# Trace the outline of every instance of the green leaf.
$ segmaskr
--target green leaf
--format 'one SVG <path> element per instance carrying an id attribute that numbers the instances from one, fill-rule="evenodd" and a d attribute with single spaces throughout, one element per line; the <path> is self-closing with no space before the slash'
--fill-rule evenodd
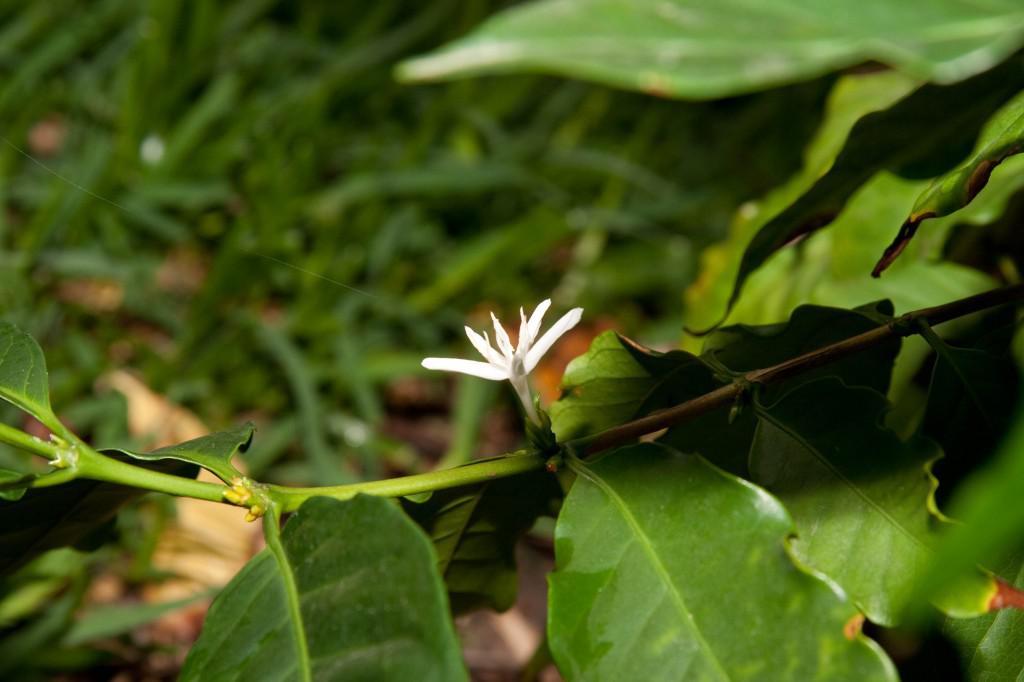
<path id="1" fill-rule="evenodd" d="M 1012 333 L 1016 325 L 1015 315 L 1011 314 L 1003 326 L 991 315 L 985 318 L 986 335 L 968 347 L 951 346 L 930 329 L 925 335 L 936 355 L 921 432 L 942 445 L 949 461 L 943 461 L 943 465 L 954 465 L 955 471 L 972 467 L 996 449 L 1012 417 L 1019 393 L 1020 376 L 1010 352 Z"/>
<path id="2" fill-rule="evenodd" d="M 792 544 L 796 556 L 840 585 L 873 622 L 889 625 L 897 623 L 930 559 L 940 520 L 932 500 L 937 483 L 930 473 L 930 463 L 942 454 L 932 442 L 920 438 L 905 443 L 883 424 L 888 405 L 883 395 L 869 389 L 848 387 L 836 379 L 824 379 L 797 387 L 774 404 L 755 404 L 759 422 L 750 451 L 751 479 L 777 496 L 793 516 L 798 533 Z M 977 593 L 968 591 L 955 602 L 944 601 L 942 606 L 960 614 L 984 612 L 991 590 L 990 581 L 979 581 Z"/>
<path id="3" fill-rule="evenodd" d="M 1019 547 L 1024 527 L 1024 505 L 1020 504 L 1021 492 L 1024 487 L 1024 416 L 1018 410 L 1013 429 L 1004 441 L 995 460 L 968 480 L 958 491 L 950 505 L 951 515 L 962 523 L 950 527 L 936 550 L 927 573 L 919 581 L 918 596 L 927 595 L 959 581 L 972 572 L 977 564 L 985 565 L 996 562 L 1009 551 Z"/>
<path id="4" fill-rule="evenodd" d="M 404 510 L 420 525 L 433 542 L 438 562 L 438 570 L 446 584 L 452 611 L 457 614 L 481 608 L 503 611 L 514 605 L 517 591 L 515 551 L 516 542 L 534 523 L 539 516 L 549 513 L 551 501 L 559 494 L 557 483 L 549 473 L 539 472 L 492 481 L 484 484 L 436 491 L 423 503 L 402 500 Z"/>
<path id="5" fill-rule="evenodd" d="M 902 222 L 926 183 L 903 179 L 886 172 L 879 173 L 859 189 L 831 225 L 791 248 L 779 250 L 752 274 L 728 316 L 726 322 L 771 323 L 786 319 L 797 306 L 806 303 L 850 307 L 885 298 L 892 301 L 897 313 L 937 304 L 993 287 L 992 279 L 976 270 L 941 260 L 945 235 L 956 222 L 969 219 L 973 224 L 986 225 L 1000 218 L 1010 197 L 1024 184 L 1023 159 L 1018 156 L 994 172 L 990 188 L 967 209 L 952 217 L 941 219 L 898 260 L 882 279 L 869 276 L 878 256 L 891 241 L 894 228 Z M 805 193 L 824 175 L 842 150 L 854 125 L 869 113 L 884 110 L 913 90 L 914 83 L 890 71 L 846 76 L 838 80 L 830 93 L 821 127 L 806 152 L 805 168 L 794 178 L 759 201 L 743 204 L 727 239 L 703 251 L 700 275 L 686 292 L 685 320 L 688 328 L 705 329 L 720 321 L 739 270 L 744 248 L 759 229 Z M 702 339 L 685 339 L 684 347 L 692 351 L 699 350 Z M 918 343 L 915 352 L 923 358 L 924 343 Z"/>
<path id="6" fill-rule="evenodd" d="M 1009 157 L 1024 152 L 1024 93 L 1020 93 L 996 112 L 981 131 L 973 153 L 958 167 L 935 179 L 918 198 L 892 244 L 888 247 L 875 267 L 876 274 L 885 270 L 905 248 L 923 221 L 951 214 L 968 205 L 985 188 L 994 169 Z"/>
<path id="7" fill-rule="evenodd" d="M 707 338 L 702 356 L 705 361 L 735 375 L 773 365 L 876 327 L 892 314 L 892 306 L 887 301 L 859 309 L 849 310 L 810 305 L 798 307 L 786 323 L 759 326 L 737 325 L 721 328 Z M 660 440 L 684 451 L 700 453 L 718 466 L 738 476 L 749 477 L 749 448 L 758 421 L 743 398 L 732 411 L 719 410 L 671 428 Z M 861 385 L 884 391 L 888 388 L 894 360 L 900 348 L 900 340 L 892 339 L 863 352 L 810 371 L 780 384 L 759 388 L 763 397 L 780 396 L 796 382 L 802 383 L 826 376 L 840 377 L 850 385 Z M 652 410 L 662 406 L 649 406 Z"/>
<path id="8" fill-rule="evenodd" d="M 858 613 L 835 589 L 791 560 L 785 538 L 794 531 L 783 505 L 762 490 L 713 467 L 698 456 L 684 455 L 663 446 L 648 444 L 619 449 L 595 462 L 574 466 L 578 476 L 564 504 L 556 529 L 556 570 L 550 577 L 549 645 L 561 672 L 570 680 L 608 680 L 749 679 L 802 680 L 817 679 L 896 680 L 895 670 L 880 650 L 860 634 L 848 638 L 843 631 Z"/>
<path id="9" fill-rule="evenodd" d="M 395 680 L 466 680 L 434 555 L 429 543 L 416 526 L 390 502 L 376 497 L 359 496 L 344 502 L 326 498 L 311 498 L 290 518 L 280 536 L 282 562 L 268 549 L 258 554 L 229 584 L 211 606 L 202 634 L 188 655 L 180 680 Z M 296 632 L 303 632 L 302 641 L 296 639 Z"/>
<path id="10" fill-rule="evenodd" d="M 566 369 L 562 381 L 562 397 L 551 406 L 550 413 L 553 429 L 560 442 L 606 429 L 640 415 L 641 407 L 646 404 L 650 409 L 701 395 L 721 385 L 714 377 L 712 371 L 698 358 L 682 351 L 656 353 L 608 330 L 595 338 L 586 354 L 575 358 Z"/>
<path id="11" fill-rule="evenodd" d="M 893 307 L 888 300 L 851 310 L 813 305 L 803 305 L 795 309 L 786 323 L 767 325 L 735 325 L 719 329 L 706 340 L 702 356 L 719 364 L 738 374 L 774 365 L 879 327 L 892 319 Z M 900 339 L 893 338 L 858 353 L 800 375 L 801 383 L 825 376 L 839 376 L 849 385 L 869 387 L 884 394 L 888 390 L 892 366 L 900 349 Z"/>
<path id="12" fill-rule="evenodd" d="M 30 489 L 17 501 L 0 502 L 0 575 L 9 574 L 35 557 L 51 549 L 78 544 L 111 521 L 123 506 L 147 492 L 134 487 L 89 480 L 80 479 L 59 486 Z M 146 468 L 174 475 L 193 477 L 199 472 L 196 466 L 175 461 L 164 461 L 140 464 Z"/>
<path id="13" fill-rule="evenodd" d="M 971 619 L 947 619 L 943 624 L 943 632 L 951 638 L 959 651 L 967 679 L 973 682 L 995 682 L 1001 680 L 1024 680 L 1024 609 L 1003 609 L 994 613 Z M 1018 550 L 992 566 L 1018 588 L 1024 588 L 1024 550 Z"/>
<path id="14" fill-rule="evenodd" d="M 490 73 L 540 72 L 585 79 L 664 96 L 695 98 L 723 97 L 807 79 L 866 61 L 879 61 L 923 79 L 952 82 L 987 69 L 1020 46 L 1024 35 L 1024 12 L 1017 3 L 1006 0 L 977 5 L 964 0 L 905 0 L 897 5 L 883 0 L 813 0 L 796 3 L 754 3 L 732 0 L 709 3 L 692 0 L 544 0 L 505 10 L 462 38 L 430 54 L 402 63 L 398 77 L 413 81 Z"/>
<path id="15" fill-rule="evenodd" d="M 15 501 L 21 499 L 24 495 L 26 491 L 26 487 L 37 477 L 35 474 L 29 474 L 7 469 L 0 469 L 0 500 L 11 501 Z"/>
<path id="16" fill-rule="evenodd" d="M 53 432 L 63 434 L 65 429 L 54 414 L 50 405 L 47 367 L 43 353 L 34 338 L 13 324 L 0 321 L 0 398 L 18 407 L 37 419 Z"/>
<path id="17" fill-rule="evenodd" d="M 165 447 L 149 452 L 138 452 L 118 448 L 104 450 L 105 453 L 118 452 L 137 460 L 154 461 L 171 459 L 195 464 L 209 470 L 227 483 L 242 475 L 230 462 L 236 453 L 247 451 L 251 444 L 255 428 L 251 421 L 233 429 L 209 434 L 181 443 Z"/>
<path id="18" fill-rule="evenodd" d="M 866 115 L 854 125 L 844 147 L 828 170 L 805 192 L 761 227 L 745 249 L 729 301 L 729 308 L 735 303 L 747 278 L 775 252 L 794 240 L 823 228 L 837 217 L 853 194 L 879 171 L 886 169 L 919 177 L 941 172 L 957 161 L 965 142 L 969 145 L 991 114 L 1024 86 L 1024 70 L 1019 59 L 1014 58 L 997 68 L 957 84 L 947 86 L 924 85 L 885 110 Z"/>

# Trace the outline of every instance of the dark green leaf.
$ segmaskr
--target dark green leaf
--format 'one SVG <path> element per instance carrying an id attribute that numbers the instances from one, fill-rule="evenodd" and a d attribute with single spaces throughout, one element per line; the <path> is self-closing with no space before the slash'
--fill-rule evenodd
<path id="1" fill-rule="evenodd" d="M 895 671 L 880 650 L 861 635 L 843 634 L 858 611 L 822 580 L 799 566 L 788 554 L 787 537 L 794 529 L 783 505 L 762 490 L 713 467 L 698 456 L 680 454 L 663 446 L 648 444 L 621 449 L 593 463 L 576 466 L 578 477 L 566 500 L 556 528 L 556 570 L 551 577 L 549 624 L 551 650 L 562 673 L 570 680 L 612 680 L 747 679 L 802 680 L 816 679 L 895 680 Z"/>
<path id="2" fill-rule="evenodd" d="M 18 501 L 0 502 L 0 575 L 6 575 L 40 554 L 54 548 L 75 545 L 106 525 L 124 505 L 147 492 L 138 488 L 110 483 L 81 479 L 60 486 L 30 489 Z M 140 464 L 146 468 L 174 475 L 193 477 L 198 473 L 198 467 L 172 459 Z"/>
<path id="3" fill-rule="evenodd" d="M 745 250 L 729 302 L 730 307 L 737 299 L 746 279 L 775 252 L 799 237 L 812 233 L 831 223 L 843 209 L 851 195 L 880 170 L 887 169 L 920 177 L 940 172 L 957 162 L 991 115 L 1024 86 L 1024 69 L 1019 58 L 1013 58 L 1000 67 L 951 86 L 924 85 L 885 110 L 869 114 L 860 119 L 852 129 L 844 147 L 828 170 L 804 193 L 760 228 Z"/>
<path id="4" fill-rule="evenodd" d="M 877 327 L 892 313 L 892 307 L 887 301 L 859 309 L 849 310 L 809 305 L 797 308 L 787 323 L 760 326 L 738 325 L 721 328 L 706 340 L 702 358 L 728 372 L 741 373 L 774 365 L 797 356 Z M 731 473 L 749 477 L 749 448 L 758 421 L 747 405 L 750 396 L 744 396 L 733 414 L 720 410 L 672 428 L 660 440 L 686 452 L 698 452 Z M 794 381 L 802 383 L 826 376 L 836 376 L 851 385 L 862 385 L 881 391 L 887 391 L 894 361 L 901 345 L 899 339 L 892 339 L 863 352 L 810 371 L 782 384 L 760 388 L 763 397 L 779 396 L 790 388 Z"/>
<path id="5" fill-rule="evenodd" d="M 918 198 L 909 216 L 901 227 L 895 240 L 886 250 L 875 269 L 876 273 L 885 269 L 904 249 L 924 220 L 945 216 L 957 211 L 969 204 L 987 184 L 994 169 L 1007 158 L 1024 151 L 1024 92 L 1006 104 L 990 119 L 981 132 L 973 153 L 961 165 L 936 179 Z"/>
<path id="6" fill-rule="evenodd" d="M 471 486 L 435 491 L 426 502 L 419 503 L 403 500 L 403 508 L 424 530 L 433 542 L 438 558 L 438 569 L 447 586 L 452 611 L 456 614 L 484 607 L 500 611 L 510 608 L 515 602 L 517 587 L 515 545 L 520 536 L 531 527 L 538 517 L 550 512 L 550 503 L 559 492 L 557 484 L 550 474 L 539 472 Z"/>
<path id="7" fill-rule="evenodd" d="M 925 335 L 936 354 L 922 427 L 924 434 L 940 443 L 950 461 L 941 463 L 944 468 L 960 473 L 977 464 L 996 449 L 1012 416 L 1017 399 L 1020 382 L 1019 374 L 1009 350 L 1015 319 L 1001 326 L 993 316 L 987 316 L 985 323 L 988 333 L 969 347 L 952 346 L 932 331 Z"/>
<path id="8" fill-rule="evenodd" d="M 233 579 L 211 606 L 202 635 L 190 652 L 181 675 L 181 680 L 302 680 L 304 668 L 317 680 L 418 680 L 442 682 L 466 679 L 434 555 L 427 538 L 390 501 L 359 495 L 345 502 L 324 498 L 310 499 L 290 518 L 281 534 L 285 563 L 281 565 L 269 549 L 260 553 Z M 304 643 L 296 640 L 296 629 L 304 632 Z M 300 612 L 301 623 L 292 619 Z"/>
<path id="9" fill-rule="evenodd" d="M 1010 0 L 978 6 L 965 0 L 905 0 L 897 5 L 881 0 L 823 0 L 795 3 L 753 3 L 731 0 L 708 3 L 695 0 L 545 0 L 511 8 L 490 19 L 475 31 L 433 53 L 403 63 L 398 74 L 405 79 L 420 80 L 488 73 L 542 72 L 587 79 L 664 96 L 711 98 L 732 95 L 812 77 L 866 61 L 879 61 L 922 78 L 948 82 L 969 76 L 992 66 L 1019 46 L 1024 36 L 1024 12 Z"/>
<path id="10" fill-rule="evenodd" d="M 774 404 L 756 404 L 758 425 L 750 451 L 751 479 L 777 496 L 793 516 L 798 531 L 792 547 L 800 559 L 838 583 L 871 620 L 884 624 L 897 623 L 931 557 L 939 520 L 932 497 L 937 484 L 928 467 L 942 453 L 931 441 L 920 439 L 904 443 L 883 424 L 888 405 L 883 395 L 869 389 L 849 387 L 831 378 L 800 385 Z M 988 580 L 978 580 L 977 590 L 950 597 L 936 598 L 944 609 L 957 615 L 985 613 L 992 588 Z"/>
<path id="11" fill-rule="evenodd" d="M 742 373 L 771 366 L 873 329 L 889 321 L 894 313 L 891 302 L 884 301 L 852 310 L 812 305 L 798 306 L 787 322 L 773 325 L 738 325 L 721 328 L 707 339 L 702 355 L 725 367 L 733 373 Z M 869 387 L 884 394 L 888 390 L 892 366 L 900 349 L 900 339 L 892 338 L 869 349 L 799 375 L 801 383 L 825 376 L 839 376 L 849 385 Z"/>
<path id="12" fill-rule="evenodd" d="M 42 351 L 35 339 L 11 323 L 0 321 L 0 398 L 13 404 L 36 418 L 51 430 L 59 434 L 64 431 L 52 410 L 49 398 L 48 376 L 45 359 Z"/>
<path id="13" fill-rule="evenodd" d="M 148 452 L 140 452 L 121 449 L 110 449 L 103 452 L 119 452 L 136 460 L 151 461 L 171 459 L 196 464 L 210 471 L 227 483 L 242 475 L 230 462 L 236 453 L 245 452 L 251 444 L 254 432 L 254 426 L 250 421 L 245 424 L 230 430 L 208 434 L 188 441 Z"/>

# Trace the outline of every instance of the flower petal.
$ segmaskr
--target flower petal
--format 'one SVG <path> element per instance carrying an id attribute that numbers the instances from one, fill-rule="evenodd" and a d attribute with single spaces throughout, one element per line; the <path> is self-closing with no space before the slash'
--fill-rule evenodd
<path id="1" fill-rule="evenodd" d="M 514 352 L 509 336 L 492 311 L 491 316 L 494 327 L 497 345 L 508 361 L 511 362 Z"/>
<path id="2" fill-rule="evenodd" d="M 583 308 L 574 308 L 561 317 L 530 349 L 525 359 L 524 368 L 527 373 L 532 371 L 541 358 L 560 337 L 579 323 L 583 313 Z"/>
<path id="3" fill-rule="evenodd" d="M 421 365 L 427 369 L 456 372 L 491 380 L 504 380 L 508 378 L 508 373 L 487 363 L 469 360 L 452 358 L 429 358 L 423 359 Z"/>
<path id="4" fill-rule="evenodd" d="M 502 356 L 490 344 L 486 339 L 466 325 L 465 331 L 469 339 L 474 347 L 490 364 L 495 365 L 499 368 L 505 367 L 507 363 Z"/>
<path id="5" fill-rule="evenodd" d="M 522 357 L 528 352 L 533 340 L 529 333 L 528 323 L 522 306 L 520 309 L 520 314 L 521 322 L 516 350 L 516 354 Z"/>
<path id="6" fill-rule="evenodd" d="M 531 344 L 537 339 L 544 316 L 551 304 L 551 299 L 546 299 L 537 306 L 529 318 L 528 327 L 530 336 Z"/>

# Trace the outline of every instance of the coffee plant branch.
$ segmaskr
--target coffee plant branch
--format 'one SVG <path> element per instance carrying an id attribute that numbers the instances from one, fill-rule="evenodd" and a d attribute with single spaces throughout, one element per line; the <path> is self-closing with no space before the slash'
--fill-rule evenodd
<path id="1" fill-rule="evenodd" d="M 28 452 L 50 458 L 57 470 L 39 477 L 26 487 L 43 487 L 82 478 L 112 482 L 175 495 L 250 507 L 260 500 L 271 503 L 277 513 L 294 511 L 307 499 L 318 496 L 346 499 L 362 494 L 390 497 L 399 497 L 488 481 L 542 469 L 556 452 L 522 451 L 475 462 L 460 467 L 401 477 L 336 486 L 302 488 L 263 484 L 246 480 L 245 484 L 260 491 L 259 495 L 240 495 L 230 486 L 193 480 L 154 471 L 105 456 L 77 439 L 71 445 L 76 456 L 68 461 L 66 446 L 38 439 L 6 425 L 0 425 L 0 441 Z M 909 312 L 873 329 L 772 366 L 747 372 L 731 383 L 694 399 L 591 435 L 561 443 L 561 448 L 584 457 L 625 444 L 715 410 L 733 405 L 751 386 L 773 384 L 868 349 L 888 339 L 918 334 L 928 327 L 1024 299 L 1024 284 L 1016 284 L 932 307 Z M 266 509 L 260 509 L 253 517 L 259 516 Z"/>

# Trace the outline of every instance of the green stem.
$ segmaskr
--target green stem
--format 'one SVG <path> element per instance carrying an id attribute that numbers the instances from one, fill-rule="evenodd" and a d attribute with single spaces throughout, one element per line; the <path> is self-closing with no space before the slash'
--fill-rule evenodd
<path id="1" fill-rule="evenodd" d="M 343 500 L 351 498 L 360 493 L 388 497 L 398 497 L 476 483 L 541 469 L 545 464 L 545 457 L 535 453 L 522 453 L 483 461 L 454 468 L 398 478 L 327 487 L 295 488 L 271 485 L 269 489 L 270 496 L 280 507 L 282 512 L 294 511 L 309 498 L 320 496 Z"/>
<path id="2" fill-rule="evenodd" d="M 224 501 L 223 493 L 228 490 L 226 486 L 163 473 L 137 466 L 108 457 L 79 444 L 79 462 L 75 469 L 79 477 L 121 484 L 177 496 L 181 496 L 217 502 Z"/>
<path id="3" fill-rule="evenodd" d="M 30 482 L 27 488 L 44 488 L 67 483 L 78 478 L 79 472 L 77 468 L 69 468 L 65 469 L 58 469 L 41 475 Z"/>
<path id="4" fill-rule="evenodd" d="M 5 424 L 0 423 L 0 442 L 5 443 L 26 452 L 44 457 L 51 460 L 56 458 L 58 451 L 56 444 L 48 442 Z"/>
<path id="5" fill-rule="evenodd" d="M 272 506 L 263 517 L 263 526 L 266 543 L 278 564 L 284 585 L 287 604 L 294 631 L 300 677 L 303 682 L 312 682 L 313 677 L 309 657 L 307 640 L 301 612 L 301 603 L 295 576 L 280 537 L 280 512 L 276 506 Z"/>

